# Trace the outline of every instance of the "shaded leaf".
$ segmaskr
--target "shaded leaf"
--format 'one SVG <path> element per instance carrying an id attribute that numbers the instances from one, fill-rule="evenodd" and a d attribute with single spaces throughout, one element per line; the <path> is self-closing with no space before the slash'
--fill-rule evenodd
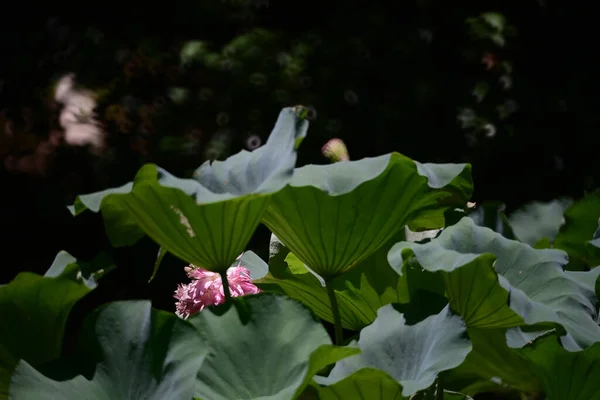
<path id="1" fill-rule="evenodd" d="M 582 199 L 572 204 L 565 212 L 564 216 L 566 221 L 557 235 L 554 243 L 555 247 L 566 251 L 569 255 L 570 260 L 568 268 L 574 270 L 583 270 L 600 265 L 600 248 L 588 245 L 588 242 L 593 239 L 598 226 L 598 221 L 600 217 L 600 193 L 596 192 L 587 195 Z"/>
<path id="2" fill-rule="evenodd" d="M 195 393 L 195 397 L 214 400 L 287 399 L 296 398 L 309 383 L 313 375 L 326 366 L 350 355 L 356 354 L 359 350 L 333 346 L 331 340 L 323 326 L 299 303 L 286 297 L 270 294 L 261 294 L 242 298 L 236 298 L 232 301 L 233 305 L 219 315 L 209 311 L 204 311 L 189 319 L 205 339 L 213 352 L 198 373 Z M 217 308 L 223 310 L 229 306 L 225 305 Z"/>
<path id="3" fill-rule="evenodd" d="M 117 267 L 110 256 L 102 252 L 97 255 L 91 261 L 78 260 L 65 251 L 60 251 L 50 267 L 44 275 L 44 277 L 57 278 L 66 273 L 68 267 L 76 264 L 78 268 L 70 272 L 73 276 L 84 281 L 87 286 L 91 289 L 95 288 L 97 280 Z"/>
<path id="4" fill-rule="evenodd" d="M 600 381 L 594 378 L 600 374 L 600 343 L 596 343 L 584 351 L 572 352 L 562 348 L 558 335 L 554 332 L 550 332 L 537 338 L 531 343 L 518 351 L 530 361 L 537 375 L 542 381 L 547 400 L 600 400 Z"/>
<path id="5" fill-rule="evenodd" d="M 567 262 L 566 254 L 560 250 L 548 249 L 533 249 L 529 245 L 507 239 L 487 228 L 476 226 L 470 218 L 463 218 L 460 222 L 444 230 L 439 237 L 425 244 L 402 242 L 395 245 L 390 251 L 388 258 L 392 267 L 401 274 L 404 262 L 413 255 L 420 266 L 429 271 L 443 271 L 446 284 L 446 290 L 452 309 L 461 314 L 469 327 L 486 328 L 506 328 L 518 326 L 553 323 L 562 325 L 568 334 L 562 339 L 573 349 L 586 348 L 600 339 L 600 328 L 597 323 L 595 285 L 600 271 L 574 272 L 562 270 Z"/>
<path id="6" fill-rule="evenodd" d="M 46 368 L 43 374 L 24 361 L 20 362 L 13 375 L 10 388 L 10 399 L 68 400 L 77 399 L 103 400 L 126 399 L 152 400 L 157 399 L 189 400 L 193 396 L 195 376 L 208 352 L 196 330 L 173 314 L 151 309 L 150 301 L 129 301 L 112 303 L 102 307 L 87 318 L 84 324 L 74 360 Z"/>
<path id="7" fill-rule="evenodd" d="M 155 261 L 152 274 L 148 282 L 151 282 L 155 277 L 157 273 L 161 263 L 164 257 L 167 253 L 167 252 L 164 248 L 160 247 Z"/>
<path id="8" fill-rule="evenodd" d="M 320 400 L 337 400 L 341 399 L 348 400 L 370 400 L 375 398 L 380 399 L 402 399 L 402 386 L 385 372 L 381 370 L 373 368 L 363 368 L 349 376 L 329 386 L 321 386 L 318 388 Z"/>
<path id="9" fill-rule="evenodd" d="M 437 289 L 433 283 L 436 279 L 431 273 L 409 267 L 406 275 L 400 276 L 391 268 L 387 260 L 387 253 L 395 239 L 382 247 L 352 270 L 335 279 L 330 283 L 333 287 L 337 298 L 343 327 L 357 332 L 373 322 L 377 315 L 377 310 L 384 305 L 392 303 L 408 303 L 419 289 Z M 305 267 L 303 263 L 281 243 L 278 243 L 270 260 L 269 272 L 264 278 L 253 282 L 263 290 L 282 292 L 306 305 L 320 318 L 329 322 L 333 321 L 327 290 L 319 279 Z M 443 295 L 443 282 L 439 281 L 437 288 Z M 400 232 L 395 236 L 400 238 L 404 236 Z M 285 259 L 280 258 L 282 254 L 286 254 Z"/>
<path id="10" fill-rule="evenodd" d="M 515 350 L 508 347 L 506 337 L 506 329 L 488 329 L 468 328 L 469 337 L 473 345 L 473 349 L 466 358 L 465 362 L 453 370 L 449 372 L 445 379 L 446 382 L 453 381 L 463 384 L 455 389 L 472 396 L 484 392 L 499 392 L 517 389 L 526 393 L 540 393 L 542 388 L 540 381 L 530 364 Z"/>
<path id="11" fill-rule="evenodd" d="M 10 283 L 0 287 L 0 313 L 3 322 L 0 326 L 0 399 L 6 399 L 11 375 L 19 360 L 23 359 L 32 365 L 37 366 L 60 357 L 66 323 L 71 310 L 76 303 L 96 286 L 94 278 L 84 279 L 79 262 L 68 253 L 61 251 L 44 277 L 30 272 L 22 272 Z"/>

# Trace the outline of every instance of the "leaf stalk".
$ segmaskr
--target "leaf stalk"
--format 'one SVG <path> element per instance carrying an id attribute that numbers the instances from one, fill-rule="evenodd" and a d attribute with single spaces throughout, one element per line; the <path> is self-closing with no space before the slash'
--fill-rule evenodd
<path id="1" fill-rule="evenodd" d="M 327 291 L 333 316 L 335 333 L 335 344 L 339 346 L 343 346 L 343 331 L 340 312 L 339 307 L 334 289 L 331 281 L 326 281 L 326 287 Z"/>

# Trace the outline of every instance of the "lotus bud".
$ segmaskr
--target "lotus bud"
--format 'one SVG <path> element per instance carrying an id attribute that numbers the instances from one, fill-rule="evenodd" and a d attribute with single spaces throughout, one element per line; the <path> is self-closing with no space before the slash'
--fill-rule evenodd
<path id="1" fill-rule="evenodd" d="M 335 138 L 328 141 L 322 148 L 322 154 L 326 157 L 332 162 L 345 161 L 349 161 L 349 154 L 345 144 L 341 139 Z"/>

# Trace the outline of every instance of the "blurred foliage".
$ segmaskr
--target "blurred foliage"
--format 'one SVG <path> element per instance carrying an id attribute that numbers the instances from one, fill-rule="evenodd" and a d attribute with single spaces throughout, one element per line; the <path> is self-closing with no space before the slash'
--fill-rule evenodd
<path id="1" fill-rule="evenodd" d="M 171 2 L 167 7 L 146 5 L 142 10 L 133 5 L 111 9 L 109 3 L 80 16 L 68 13 L 67 6 L 48 9 L 11 25 L 12 34 L 2 39 L 2 52 L 12 57 L 0 67 L 0 154 L 7 169 L 43 175 L 54 166 L 54 154 L 64 151 L 57 116 L 61 106 L 53 98 L 57 80 L 66 73 L 74 73 L 78 84 L 97 100 L 96 117 L 108 135 L 106 151 L 92 163 L 88 178 L 69 183 L 87 191 L 128 179 L 142 162 L 153 161 L 184 175 L 205 159 L 221 158 L 244 147 L 251 148 L 261 143 L 269 129 L 269 123 L 281 107 L 304 103 L 313 109 L 315 148 L 332 137 L 341 136 L 358 158 L 393 149 L 426 161 L 465 161 L 482 164 L 483 176 L 498 167 L 494 161 L 512 159 L 520 167 L 502 166 L 512 176 L 530 159 L 538 175 L 551 169 L 554 180 L 572 166 L 575 150 L 584 149 L 565 143 L 567 117 L 564 108 L 584 96 L 585 71 L 566 71 L 560 62 L 546 63 L 541 52 L 550 47 L 559 58 L 567 46 L 552 40 L 551 26 L 574 19 L 570 13 L 559 14 L 562 4 L 531 1 L 517 5 L 494 2 L 484 5 L 467 1 L 452 6 L 436 0 L 407 2 L 400 6 L 303 2 L 303 11 L 294 11 L 266 0 L 226 0 L 218 2 Z M 553 184 L 550 178 L 534 180 L 522 172 L 519 177 L 528 197 Z M 576 182 L 563 182 L 562 191 L 580 191 L 595 185 L 595 174 L 580 172 Z M 304 155 L 304 162 L 323 162 L 316 152 Z M 484 198 L 500 197 L 479 184 Z M 67 198 L 83 190 L 67 190 Z M 577 33 L 563 32 L 565 41 Z M 552 77 L 553 68 L 562 75 Z M 501 199 L 510 203 L 521 199 Z"/>

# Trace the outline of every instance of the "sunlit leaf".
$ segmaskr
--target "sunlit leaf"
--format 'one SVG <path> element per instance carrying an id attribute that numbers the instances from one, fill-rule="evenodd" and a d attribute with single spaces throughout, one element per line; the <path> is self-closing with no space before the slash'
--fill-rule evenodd
<path id="1" fill-rule="evenodd" d="M 102 211 L 108 235 L 115 246 L 129 245 L 138 240 L 143 232 L 149 236 L 166 251 L 188 262 L 210 270 L 224 272 L 244 249 L 258 225 L 273 193 L 284 187 L 292 177 L 296 159 L 296 149 L 306 134 L 308 122 L 297 117 L 298 109 L 286 108 L 281 113 L 274 129 L 265 145 L 252 152 L 243 151 L 223 161 L 206 162 L 194 174 L 194 179 L 180 179 L 152 164 L 145 165 L 138 173 L 133 183 L 119 188 L 78 197 L 73 208 L 76 214 L 87 208 L 93 211 Z"/>
<path id="2" fill-rule="evenodd" d="M 296 169 L 290 184 L 273 196 L 263 221 L 303 263 L 327 281 L 353 268 L 383 245 L 399 230 L 408 224 L 413 231 L 439 228 L 444 225 L 444 210 L 455 207 L 463 207 L 471 194 L 470 166 L 463 164 L 420 164 L 397 153 L 367 159 L 356 161 L 345 161 L 323 166 L 311 165 Z"/>
<path id="3" fill-rule="evenodd" d="M 328 377 L 315 379 L 318 383 L 328 386 L 334 385 L 347 378 L 351 378 L 356 374 L 356 380 L 364 380 L 366 372 L 360 373 L 365 368 L 374 368 L 383 371 L 402 386 L 402 396 L 409 396 L 432 385 L 439 373 L 456 367 L 462 363 L 473 347 L 466 335 L 466 326 L 460 317 L 452 313 L 447 306 L 439 313 L 411 326 L 406 325 L 404 317 L 388 305 L 381 308 L 374 323 L 361 331 L 358 347 L 362 350 L 361 354 L 347 358 L 338 362 Z M 390 386 L 389 381 L 381 376 L 370 377 Z M 349 384 L 341 384 L 341 388 L 349 388 Z"/>
<path id="4" fill-rule="evenodd" d="M 563 267 L 567 264 L 567 256 L 563 251 L 551 249 L 534 249 L 526 244 L 507 239 L 487 228 L 476 226 L 470 218 L 463 218 L 460 222 L 444 230 L 439 237 L 425 244 L 402 242 L 395 245 L 390 251 L 388 258 L 392 267 L 402 274 L 402 265 L 413 256 L 420 266 L 429 271 L 443 271 L 446 284 L 446 292 L 453 310 L 461 314 L 469 328 L 505 328 L 548 323 L 561 325 L 566 331 L 563 340 L 571 349 L 586 348 L 600 340 L 600 328 L 597 323 L 595 287 L 600 271 L 580 272 L 563 271 Z"/>

